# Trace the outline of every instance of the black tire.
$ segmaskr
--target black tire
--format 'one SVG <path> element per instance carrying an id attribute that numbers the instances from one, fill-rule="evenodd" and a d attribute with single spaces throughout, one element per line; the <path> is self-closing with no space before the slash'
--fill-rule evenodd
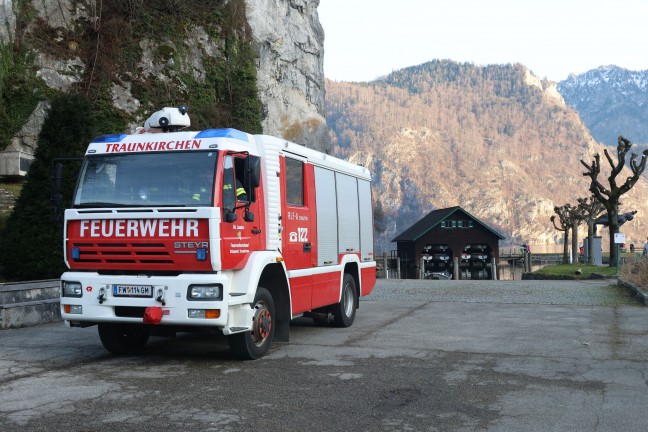
<path id="1" fill-rule="evenodd" d="M 343 280 L 343 284 L 341 298 L 338 304 L 333 305 L 331 309 L 334 316 L 332 325 L 336 327 L 349 327 L 353 324 L 358 306 L 358 298 L 355 280 L 350 274 L 345 273 Z"/>
<path id="2" fill-rule="evenodd" d="M 128 324 L 98 323 L 98 329 L 99 335 L 102 343 L 107 350 L 114 354 L 131 354 L 142 350 L 146 344 L 150 336 L 150 331 L 149 327 L 144 325 Z"/>
<path id="3" fill-rule="evenodd" d="M 234 334 L 228 337 L 231 350 L 234 355 L 239 358 L 245 360 L 254 360 L 263 357 L 268 351 L 271 345 L 274 335 L 275 310 L 274 303 L 272 296 L 268 290 L 262 287 L 258 287 L 252 307 L 255 311 L 252 327 L 252 331 Z"/>

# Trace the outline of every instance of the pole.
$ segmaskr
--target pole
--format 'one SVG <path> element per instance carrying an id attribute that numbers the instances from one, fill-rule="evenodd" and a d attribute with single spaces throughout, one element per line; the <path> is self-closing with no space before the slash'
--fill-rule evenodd
<path id="1" fill-rule="evenodd" d="M 616 275 L 618 278 L 619 274 L 619 265 L 620 257 L 619 259 L 620 250 L 619 243 L 616 243 Z"/>
<path id="2" fill-rule="evenodd" d="M 620 257 L 619 259 L 620 250 L 619 243 L 615 241 L 616 251 L 616 275 L 618 278 L 619 274 L 619 265 Z M 617 234 L 619 231 L 619 227 L 617 227 L 615 231 Z"/>

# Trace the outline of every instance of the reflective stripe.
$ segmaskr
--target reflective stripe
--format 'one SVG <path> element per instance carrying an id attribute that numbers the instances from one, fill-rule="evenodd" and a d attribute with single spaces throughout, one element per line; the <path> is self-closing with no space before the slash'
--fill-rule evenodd
<path id="1" fill-rule="evenodd" d="M 237 188 L 236 194 L 237 192 L 237 197 L 242 195 L 246 195 L 246 192 L 244 188 Z"/>

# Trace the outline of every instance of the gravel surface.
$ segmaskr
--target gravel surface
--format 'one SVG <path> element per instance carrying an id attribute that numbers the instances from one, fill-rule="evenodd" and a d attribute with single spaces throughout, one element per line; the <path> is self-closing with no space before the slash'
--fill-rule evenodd
<path id="1" fill-rule="evenodd" d="M 569 281 L 532 280 L 526 281 L 456 281 L 379 279 L 374 290 L 369 296 L 363 297 L 361 301 L 423 301 L 446 302 L 489 303 L 520 304 L 575 305 L 598 306 L 629 305 L 641 306 L 638 300 L 625 288 L 617 286 L 616 279 Z"/>

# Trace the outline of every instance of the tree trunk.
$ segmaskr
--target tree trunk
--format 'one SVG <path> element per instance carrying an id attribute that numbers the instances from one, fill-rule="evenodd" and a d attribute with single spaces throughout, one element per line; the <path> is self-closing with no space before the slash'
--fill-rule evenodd
<path id="1" fill-rule="evenodd" d="M 569 256 L 568 258 L 569 252 L 569 229 L 564 230 L 564 237 L 563 264 L 569 264 Z"/>
<path id="2" fill-rule="evenodd" d="M 589 221 L 588 219 L 588 264 L 594 264 L 594 234 L 595 230 L 594 225 L 594 219 L 590 219 Z"/>
<path id="3" fill-rule="evenodd" d="M 572 257 L 573 263 L 577 263 L 578 261 L 579 254 L 578 241 L 578 223 L 574 222 L 572 226 Z"/>
<path id="4" fill-rule="evenodd" d="M 617 263 L 617 247 L 614 241 L 615 237 L 615 233 L 619 232 L 618 217 L 618 213 L 617 209 L 612 211 L 608 211 L 609 230 L 610 248 L 610 258 L 609 267 L 616 267 Z"/>

